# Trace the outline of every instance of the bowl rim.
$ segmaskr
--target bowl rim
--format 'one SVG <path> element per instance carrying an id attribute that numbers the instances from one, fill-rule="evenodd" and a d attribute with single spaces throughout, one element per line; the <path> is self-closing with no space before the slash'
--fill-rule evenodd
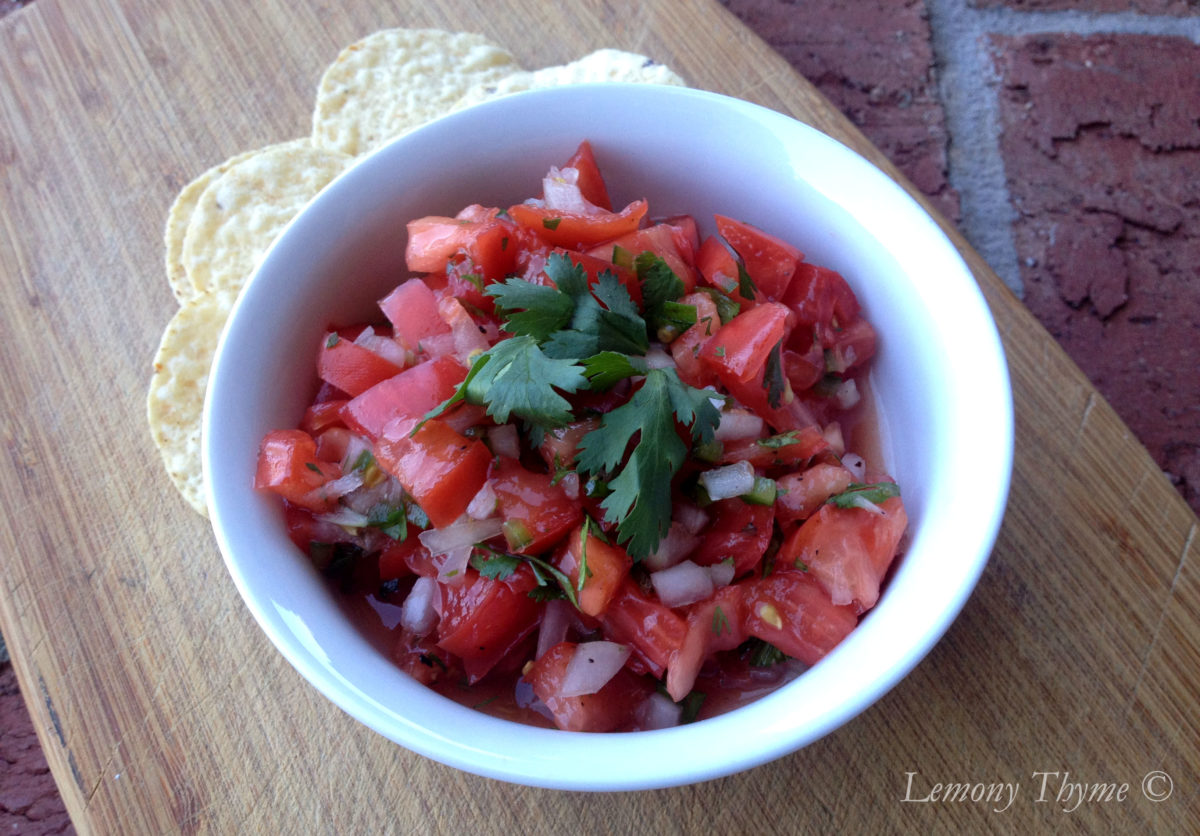
<path id="1" fill-rule="evenodd" d="M 244 603 L 272 643 L 304 678 L 352 717 L 407 749 L 468 772 L 532 786 L 579 790 L 649 789 L 693 783 L 727 775 L 773 760 L 827 735 L 874 703 L 917 665 L 954 621 L 976 585 L 998 535 L 1011 479 L 1013 444 L 1012 394 L 1002 343 L 975 278 L 941 228 L 902 187 L 851 148 L 791 116 L 730 96 L 686 88 L 611 83 L 527 91 L 496 99 L 448 115 L 401 136 L 356 161 L 294 217 L 265 254 L 234 306 L 215 353 L 203 414 L 202 458 L 209 511 L 221 555 Z M 483 750 L 468 740 L 450 741 L 447 736 L 413 723 L 323 664 L 293 625 L 284 622 L 268 591 L 251 581 L 240 562 L 239 545 L 225 521 L 232 498 L 221 491 L 219 452 L 224 412 L 222 382 L 237 360 L 229 350 L 231 332 L 240 327 L 240 314 L 275 260 L 302 247 L 307 228 L 363 179 L 377 176 L 394 158 L 402 159 L 408 148 L 511 110 L 526 114 L 560 108 L 579 98 L 610 104 L 635 101 L 648 108 L 677 106 L 714 110 L 728 116 L 751 117 L 781 134 L 803 138 L 876 187 L 871 199 L 902 208 L 915 233 L 926 237 L 934 260 L 954 275 L 959 314 L 973 333 L 989 379 L 995 383 L 989 404 L 994 447 L 980 452 L 980 465 L 988 480 L 975 522 L 978 536 L 958 580 L 925 625 L 920 640 L 892 658 L 870 678 L 871 688 L 854 692 L 837 706 L 827 706 L 817 719 L 770 721 L 748 734 L 746 718 L 769 718 L 787 697 L 787 687 L 732 712 L 677 729 L 600 735 L 536 729 L 462 708 L 470 717 L 447 708 L 463 725 L 460 735 L 520 732 L 527 749 L 542 748 L 541 757 Z M 624 763 L 623 769 L 600 775 L 568 767 L 574 759 Z M 822 665 L 853 642 L 857 629 Z M 665 762 L 656 752 L 676 752 L 675 759 Z M 738 739 L 744 744 L 731 751 L 727 740 Z"/>

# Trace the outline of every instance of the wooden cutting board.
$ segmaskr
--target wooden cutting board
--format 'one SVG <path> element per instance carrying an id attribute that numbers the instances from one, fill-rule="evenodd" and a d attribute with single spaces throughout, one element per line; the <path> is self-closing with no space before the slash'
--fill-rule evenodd
<path id="1" fill-rule="evenodd" d="M 695 86 L 739 96 L 794 115 L 849 143 L 898 178 L 894 168 L 784 61 L 711 0 L 434 2 L 184 2 L 177 0 L 42 1 L 0 22 L 0 309 L 3 313 L 2 393 L 0 625 L 68 810 L 81 832 L 763 832 L 1079 828 L 1085 830 L 1195 832 L 1200 823 L 1200 561 L 1196 519 L 1094 388 L 955 232 L 994 311 L 1012 365 L 1018 447 L 1010 505 L 992 561 L 957 623 L 916 670 L 868 712 L 804 751 L 740 775 L 670 791 L 598 795 L 514 787 L 464 774 L 412 755 L 346 717 L 293 672 L 254 625 L 224 570 L 209 528 L 171 490 L 145 428 L 143 400 L 156 340 L 175 306 L 163 276 L 160 236 L 167 206 L 190 177 L 236 152 L 306 133 L 316 79 L 340 47 L 375 29 L 398 25 L 474 29 L 507 46 L 530 68 L 562 62 L 604 45 L 639 51 L 669 63 Z M 934 801 L 935 784 L 1020 784 L 1015 802 Z M 1107 784 L 1111 797 L 1077 804 L 1063 785 Z"/>

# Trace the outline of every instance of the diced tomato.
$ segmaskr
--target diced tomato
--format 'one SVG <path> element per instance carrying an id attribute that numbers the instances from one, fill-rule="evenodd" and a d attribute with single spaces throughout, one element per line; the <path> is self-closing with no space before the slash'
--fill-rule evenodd
<path id="1" fill-rule="evenodd" d="M 825 591 L 809 573 L 795 570 L 775 571 L 767 577 L 747 582 L 745 586 L 745 628 L 747 633 L 770 643 L 788 655 L 808 665 L 814 665 L 847 636 L 857 624 L 858 616 L 854 607 L 834 605 Z"/>
<path id="2" fill-rule="evenodd" d="M 352 436 L 350 432 L 343 427 L 332 427 L 322 432 L 315 437 L 318 458 L 324 461 L 340 465 L 345 458 Z"/>
<path id="3" fill-rule="evenodd" d="M 824 351 L 819 343 L 811 339 L 810 333 L 807 350 L 803 352 L 785 348 L 781 356 L 784 374 L 794 392 L 803 392 L 820 382 L 826 372 Z M 790 339 L 788 343 L 794 343 L 795 339 Z"/>
<path id="4" fill-rule="evenodd" d="M 675 228 L 665 224 L 657 224 L 624 235 L 610 242 L 589 251 L 590 255 L 613 262 L 615 248 L 619 247 L 625 250 L 635 259 L 644 252 L 650 252 L 662 259 L 672 271 L 684 283 L 684 292 L 689 293 L 694 289 L 696 281 L 693 268 L 681 252 L 678 243 L 678 232 Z"/>
<path id="5" fill-rule="evenodd" d="M 573 468 L 578 451 L 578 447 L 583 436 L 600 426 L 599 418 L 588 418 L 583 420 L 569 424 L 565 427 L 550 429 L 545 432 L 538 451 L 543 460 L 552 471 L 562 468 Z"/>
<path id="6" fill-rule="evenodd" d="M 793 280 L 783 301 L 795 312 L 797 324 L 815 328 L 819 340 L 827 347 L 831 343 L 836 325 L 849 323 L 858 316 L 859 305 L 855 294 L 840 274 L 830 269 L 803 262 L 798 266 Z"/>
<path id="7" fill-rule="evenodd" d="M 736 577 L 740 577 L 754 568 L 761 560 L 769 544 L 773 529 L 774 509 L 771 505 L 754 505 L 737 498 L 730 498 L 715 503 L 709 508 L 713 522 L 703 531 L 700 545 L 689 558 L 698 565 L 705 566 L 733 559 Z"/>
<path id="8" fill-rule="evenodd" d="M 381 552 L 379 558 L 379 576 L 382 581 L 404 578 L 415 573 L 412 567 L 416 561 L 422 558 L 431 560 L 428 550 L 422 545 L 415 532 L 410 530 L 409 535 L 403 540 L 393 540 Z M 436 577 L 436 567 L 433 571 Z"/>
<path id="9" fill-rule="evenodd" d="M 814 513 L 832 496 L 846 490 L 854 480 L 852 474 L 842 465 L 822 462 L 806 469 L 785 475 L 777 480 L 776 519 L 784 525 L 800 520 L 806 519 Z"/>
<path id="10" fill-rule="evenodd" d="M 860 317 L 850 322 L 841 329 L 833 332 L 827 363 L 828 371 L 842 373 L 865 364 L 875 354 L 876 334 L 871 325 L 864 319 Z"/>
<path id="11" fill-rule="evenodd" d="M 529 229 L 549 244 L 577 249 L 586 249 L 607 241 L 611 241 L 637 229 L 648 208 L 646 201 L 637 199 L 618 213 L 603 213 L 588 215 L 561 211 L 525 204 L 516 204 L 508 209 L 510 216 L 519 224 Z"/>
<path id="12" fill-rule="evenodd" d="M 700 353 L 703 347 L 717 332 L 722 327 L 715 303 L 707 293 L 689 293 L 679 300 L 682 304 L 693 305 L 697 312 L 697 321 L 669 345 L 680 378 L 683 382 L 696 388 L 702 388 L 716 383 L 716 375 L 712 368 L 700 360 Z"/>
<path id="13" fill-rule="evenodd" d="M 406 630 L 399 630 L 390 654 L 400 669 L 422 684 L 429 686 L 441 681 L 462 680 L 462 666 L 454 656 L 437 645 L 435 635 L 418 637 Z"/>
<path id="14" fill-rule="evenodd" d="M 419 350 L 421 341 L 437 335 L 449 333 L 449 328 L 438 315 L 436 295 L 424 281 L 415 278 L 402 283 L 378 304 L 393 326 L 395 338 L 407 349 L 415 353 Z"/>
<path id="15" fill-rule="evenodd" d="M 739 274 L 736 260 L 722 241 L 714 236 L 708 236 L 702 243 L 697 253 L 696 266 L 701 276 L 708 285 L 717 289 L 741 305 L 743 312 L 755 303 L 747 300 L 739 293 Z"/>
<path id="16" fill-rule="evenodd" d="M 687 634 L 679 649 L 673 654 L 668 667 L 666 683 L 668 693 L 677 703 L 691 691 L 702 665 L 713 653 L 736 648 L 746 640 L 744 589 L 742 585 L 736 584 L 718 589 L 710 599 L 692 605 L 687 614 Z"/>
<path id="17" fill-rule="evenodd" d="M 416 501 L 435 527 L 444 527 L 452 523 L 465 512 L 470 501 L 484 484 L 492 455 L 482 441 L 467 439 L 438 419 L 426 420 L 414 434 L 417 418 L 398 418 L 386 425 L 376 445 L 376 460 L 384 470 L 396 477 L 404 488 Z"/>
<path id="18" fill-rule="evenodd" d="M 274 430 L 267 434 L 260 445 L 254 487 L 275 492 L 291 502 L 314 511 L 323 512 L 329 510 L 334 501 L 325 500 L 314 492 L 323 485 L 341 475 L 341 469 L 337 465 L 318 459 L 316 442 L 309 434 L 300 430 Z"/>
<path id="19" fill-rule="evenodd" d="M 338 337 L 335 331 L 323 340 L 317 359 L 317 373 L 320 378 L 351 396 L 356 396 L 377 384 L 399 373 L 403 369 L 377 354 L 349 340 Z"/>
<path id="20" fill-rule="evenodd" d="M 617 730 L 632 723 L 635 709 L 652 691 L 652 687 L 634 675 L 626 668 L 622 669 L 595 694 L 567 697 L 561 695 L 568 665 L 576 652 L 577 645 L 570 642 L 562 642 L 550 648 L 532 665 L 524 677 L 530 684 L 534 693 L 549 709 L 559 729 L 580 732 L 605 732 Z"/>
<path id="21" fill-rule="evenodd" d="M 314 403 L 307 409 L 300 425 L 300 429 L 314 435 L 328 428 L 337 426 L 344 427 L 345 425 L 341 417 L 341 409 L 349 401 L 341 398 Z"/>
<path id="22" fill-rule="evenodd" d="M 468 569 L 464 580 L 458 585 L 441 585 L 441 614 L 437 631 L 437 645 L 461 659 L 469 682 L 474 683 L 487 674 L 495 664 L 532 632 L 539 619 L 539 605 L 528 594 L 538 584 L 527 564 L 523 564 L 505 580 L 497 580 L 483 577 L 473 569 Z"/>
<path id="23" fill-rule="evenodd" d="M 594 155 L 592 147 L 588 141 L 584 140 L 580 144 L 575 152 L 567 162 L 565 167 L 574 168 L 578 173 L 577 184 L 584 199 L 596 206 L 611 212 L 613 207 L 607 189 L 606 185 Z"/>
<path id="24" fill-rule="evenodd" d="M 815 456 L 830 448 L 819 427 L 815 425 L 792 431 L 794 435 L 783 437 L 778 436 L 765 439 L 746 439 L 726 443 L 720 461 L 725 464 L 741 461 L 748 461 L 756 467 L 764 468 L 785 465 L 793 466 L 807 463 Z"/>
<path id="25" fill-rule="evenodd" d="M 877 603 L 882 582 L 895 556 L 907 523 L 907 517 L 901 498 L 894 497 L 880 504 L 881 514 L 862 508 L 841 508 L 827 504 L 823 505 L 785 540 L 777 558 L 777 565 L 804 565 L 830 596 L 833 603 L 840 605 L 854 604 L 861 610 L 868 610 Z"/>
<path id="26" fill-rule="evenodd" d="M 342 420 L 354 432 L 374 439 L 378 437 L 387 423 L 398 417 L 420 417 L 453 395 L 458 385 L 466 376 L 467 370 L 452 357 L 444 357 L 414 366 L 374 386 L 346 403 L 341 411 Z"/>
<path id="27" fill-rule="evenodd" d="M 624 549 L 614 544 L 607 543 L 590 533 L 585 537 L 582 525 L 571 533 L 562 547 L 556 562 L 557 567 L 566 574 L 577 593 L 580 610 L 591 616 L 600 616 L 605 610 L 632 566 L 632 560 Z M 587 572 L 582 588 L 579 581 L 581 568 Z"/>
<path id="28" fill-rule="evenodd" d="M 690 266 L 694 267 L 700 247 L 700 239 L 697 223 L 692 215 L 679 215 L 666 219 L 663 223 L 671 227 L 675 234 L 676 243 L 680 253 Z"/>
<path id="29" fill-rule="evenodd" d="M 512 257 L 503 241 L 504 235 L 511 227 L 507 222 L 497 217 L 498 210 L 473 205 L 456 217 L 428 216 L 409 222 L 407 226 L 408 238 L 406 261 L 411 272 L 431 273 L 445 270 L 447 262 L 458 253 L 466 253 L 480 270 L 492 280 L 502 277 Z"/>
<path id="30" fill-rule="evenodd" d="M 538 554 L 552 547 L 569 533 L 582 520 L 582 512 L 577 503 L 568 497 L 560 485 L 554 484 L 551 475 L 529 471 L 513 458 L 499 457 L 492 466 L 488 479 L 496 495 L 499 512 L 504 519 L 506 537 L 513 552 L 521 554 Z"/>
<path id="31" fill-rule="evenodd" d="M 744 382 L 752 378 L 762 370 L 771 351 L 784 337 L 789 309 L 779 303 L 767 302 L 740 313 L 720 328 L 719 332 L 705 344 L 700 353 L 702 360 L 713 368 L 723 380 Z"/>
<path id="32" fill-rule="evenodd" d="M 779 238 L 747 224 L 716 214 L 715 221 L 719 233 L 741 258 L 747 272 L 756 288 L 756 302 L 760 293 L 765 299 L 778 301 L 783 299 L 798 265 L 804 257 L 798 249 Z"/>
<path id="33" fill-rule="evenodd" d="M 640 662 L 642 669 L 649 671 L 660 678 L 670 662 L 672 655 L 680 647 L 687 632 L 687 625 L 683 618 L 669 608 L 644 594 L 631 579 L 626 578 L 610 601 L 602 625 L 604 634 L 613 641 L 629 645 L 634 651 L 629 663 Z"/>

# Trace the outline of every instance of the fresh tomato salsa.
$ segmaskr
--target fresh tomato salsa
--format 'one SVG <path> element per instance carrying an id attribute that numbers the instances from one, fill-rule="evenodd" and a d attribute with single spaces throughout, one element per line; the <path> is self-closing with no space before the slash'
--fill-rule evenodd
<path id="1" fill-rule="evenodd" d="M 291 537 L 404 671 L 447 696 L 502 717 L 577 731 L 643 730 L 685 723 L 741 705 L 794 678 L 837 646 L 876 603 L 907 526 L 899 487 L 881 468 L 871 436 L 866 376 L 877 339 L 848 283 L 836 272 L 809 262 L 794 244 L 733 218 L 716 215 L 709 236 L 692 216 L 656 218 L 645 199 L 615 205 L 587 141 L 542 180 L 540 197 L 507 207 L 468 206 L 455 217 L 425 217 L 409 222 L 406 256 L 411 274 L 379 302 L 380 316 L 371 322 L 332 325 L 314 348 L 319 389 L 298 428 L 272 430 L 261 442 L 254 485 L 281 496 Z"/>

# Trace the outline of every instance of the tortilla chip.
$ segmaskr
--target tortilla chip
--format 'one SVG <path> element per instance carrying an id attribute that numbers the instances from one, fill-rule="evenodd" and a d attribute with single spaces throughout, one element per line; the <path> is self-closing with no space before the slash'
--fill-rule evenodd
<path id="1" fill-rule="evenodd" d="M 444 114 L 474 85 L 491 83 L 521 69 L 510 53 L 477 34 L 454 33 L 433 29 L 399 29 L 379 31 L 344 49 L 326 71 L 319 83 L 313 119 L 312 141 L 316 146 L 354 156 L 366 153 L 398 135 Z"/>
<path id="2" fill-rule="evenodd" d="M 176 313 L 164 331 L 154 362 L 154 371 L 147 397 L 147 415 L 153 441 L 159 450 L 166 470 L 176 488 L 195 510 L 206 517 L 207 511 L 201 463 L 201 421 L 207 380 L 218 340 L 236 295 L 229 293 L 205 294 L 189 298 Z"/>
<path id="3" fill-rule="evenodd" d="M 164 233 L 165 265 L 168 282 L 177 300 L 181 302 L 196 295 L 197 291 L 188 274 L 183 262 L 184 241 L 188 226 L 201 195 L 210 183 L 234 165 L 266 148 L 240 153 L 209 169 L 195 178 L 181 190 L 168 212 Z M 300 145 L 310 145 L 308 138 L 292 141 Z M 284 143 L 270 148 L 293 144 Z"/>
<path id="4" fill-rule="evenodd" d="M 319 191 L 346 168 L 352 158 L 342 154 L 312 147 L 306 140 L 297 140 L 263 149 L 235 162 L 208 183 L 198 197 L 184 236 L 181 262 L 196 293 L 237 292 L 255 268 L 261 256 L 286 225 Z"/>
<path id="5" fill-rule="evenodd" d="M 511 74 L 497 81 L 477 84 L 455 103 L 453 109 L 457 110 L 497 97 L 527 90 L 573 84 L 608 82 L 627 82 L 687 86 L 682 78 L 666 66 L 640 54 L 611 49 L 600 49 L 568 64 L 548 67 L 534 71 L 524 71 Z"/>

